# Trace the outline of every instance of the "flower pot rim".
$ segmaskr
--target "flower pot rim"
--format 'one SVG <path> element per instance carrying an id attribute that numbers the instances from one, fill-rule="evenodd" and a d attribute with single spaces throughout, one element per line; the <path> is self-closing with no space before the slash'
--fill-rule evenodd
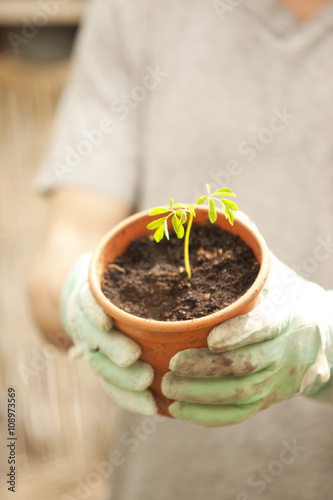
<path id="1" fill-rule="evenodd" d="M 124 230 L 124 228 L 149 215 L 151 209 L 147 209 L 136 213 L 123 220 L 106 233 L 94 250 L 90 264 L 89 271 L 89 284 L 95 299 L 107 314 L 123 323 L 152 332 L 168 332 L 196 330 L 209 326 L 213 326 L 223 321 L 225 317 L 229 318 L 241 314 L 245 314 L 242 311 L 248 302 L 254 302 L 259 295 L 268 276 L 270 265 L 270 257 L 268 247 L 264 239 L 250 219 L 248 223 L 235 214 L 234 228 L 239 226 L 252 235 L 258 246 L 262 258 L 258 275 L 249 289 L 238 299 L 228 306 L 214 313 L 198 318 L 188 320 L 172 321 L 163 321 L 139 317 L 125 311 L 119 308 L 115 305 L 103 294 L 96 272 L 100 256 L 102 250 L 118 232 Z M 195 211 L 208 211 L 207 206 L 198 206 Z M 217 207 L 216 211 L 218 216 L 224 216 L 224 212 Z"/>

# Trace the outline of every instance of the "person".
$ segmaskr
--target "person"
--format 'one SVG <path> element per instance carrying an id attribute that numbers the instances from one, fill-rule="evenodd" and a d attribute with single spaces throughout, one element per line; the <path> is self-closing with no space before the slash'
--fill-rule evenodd
<path id="1" fill-rule="evenodd" d="M 45 237 L 30 275 L 30 302 L 37 323 L 48 340 L 79 348 L 120 408 L 116 448 L 118 458 L 112 479 L 114 500 L 201 499 L 246 500 L 259 496 L 268 500 L 330 498 L 332 487 L 332 405 L 332 390 L 333 334 L 332 281 L 332 209 L 333 153 L 331 138 L 333 93 L 332 89 L 333 3 L 324 0 L 302 3 L 291 0 L 255 0 L 239 2 L 171 1 L 94 0 L 90 5 L 77 42 L 71 75 L 58 111 L 53 142 L 35 183 L 40 191 L 50 195 L 50 215 Z M 173 358 L 162 387 L 165 394 L 176 401 L 169 408 L 175 419 L 156 418 L 156 404 L 149 390 L 153 374 L 150 366 L 140 361 L 140 346 L 112 328 L 112 320 L 95 304 L 86 281 L 91 250 L 106 231 L 132 212 L 164 203 L 170 198 L 193 201 L 206 181 L 217 187 L 229 185 L 238 196 L 238 205 L 257 224 L 273 253 L 271 272 L 260 305 L 248 314 L 220 324 L 209 334 L 207 349 L 182 351 Z"/>

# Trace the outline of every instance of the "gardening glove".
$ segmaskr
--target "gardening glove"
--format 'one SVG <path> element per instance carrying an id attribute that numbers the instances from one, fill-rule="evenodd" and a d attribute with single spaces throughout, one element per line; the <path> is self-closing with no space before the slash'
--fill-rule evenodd
<path id="1" fill-rule="evenodd" d="M 304 280 L 272 255 L 269 278 L 262 293 L 260 305 L 247 314 L 226 321 L 213 328 L 208 337 L 208 348 L 191 349 L 177 353 L 170 362 L 170 372 L 163 377 L 162 389 L 166 397 L 176 400 L 169 408 L 170 413 L 177 418 L 209 427 L 229 425 L 243 421 L 274 403 L 300 394 L 316 395 L 329 388 L 328 398 L 333 402 L 330 375 L 330 370 L 333 364 L 333 291 L 328 292 L 315 283 Z"/>
<path id="2" fill-rule="evenodd" d="M 61 315 L 64 329 L 74 342 L 71 352 L 73 356 L 83 353 L 94 372 L 102 378 L 102 382 L 107 392 L 120 407 L 133 412 L 148 415 L 157 414 L 157 407 L 153 395 L 148 388 L 151 384 L 154 374 L 152 367 L 138 359 L 141 354 L 141 348 L 136 342 L 114 329 L 112 320 L 96 302 L 90 290 L 88 280 L 88 269 L 91 258 L 91 252 L 81 256 L 75 263 L 63 288 L 61 303 Z"/>

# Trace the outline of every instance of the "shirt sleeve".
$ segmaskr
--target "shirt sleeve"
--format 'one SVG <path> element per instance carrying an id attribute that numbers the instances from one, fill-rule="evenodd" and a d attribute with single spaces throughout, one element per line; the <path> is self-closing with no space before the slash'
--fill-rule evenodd
<path id="1" fill-rule="evenodd" d="M 138 174 L 136 134 L 136 115 L 135 110 L 123 104 L 132 86 L 132 74 L 120 32 L 119 5 L 113 0 L 93 0 L 89 5 L 75 47 L 72 66 L 68 82 L 61 98 L 56 116 L 52 141 L 41 168 L 35 180 L 35 185 L 39 191 L 46 193 L 63 186 L 81 187 L 99 191 L 133 205 L 136 197 Z"/>

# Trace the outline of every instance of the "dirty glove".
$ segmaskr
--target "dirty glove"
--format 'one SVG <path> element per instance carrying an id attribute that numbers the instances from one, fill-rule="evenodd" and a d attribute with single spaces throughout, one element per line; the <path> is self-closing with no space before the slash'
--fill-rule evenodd
<path id="1" fill-rule="evenodd" d="M 272 255 L 270 276 L 262 293 L 261 304 L 248 314 L 222 322 L 211 331 L 208 337 L 208 348 L 185 350 L 175 355 L 170 362 L 170 372 L 164 376 L 162 387 L 163 393 L 169 398 L 177 400 L 169 408 L 170 413 L 177 418 L 209 427 L 235 424 L 246 419 L 274 403 L 301 394 L 309 395 L 320 394 L 320 389 L 329 387 L 330 370 L 333 364 L 333 291 L 328 292 L 316 284 L 303 279 Z"/>
<path id="2" fill-rule="evenodd" d="M 102 378 L 103 385 L 108 393 L 119 406 L 132 412 L 150 415 L 157 413 L 157 407 L 151 391 L 147 389 L 152 381 L 154 373 L 151 366 L 139 360 L 141 349 L 139 345 L 131 339 L 113 328 L 112 320 L 100 307 L 96 302 L 90 290 L 88 282 L 88 270 L 91 257 L 91 252 L 80 257 L 75 263 L 63 288 L 61 304 L 61 312 L 62 322 L 66 332 L 72 339 L 75 345 L 70 349 L 75 357 L 78 353 L 83 353 L 94 372 Z"/>

